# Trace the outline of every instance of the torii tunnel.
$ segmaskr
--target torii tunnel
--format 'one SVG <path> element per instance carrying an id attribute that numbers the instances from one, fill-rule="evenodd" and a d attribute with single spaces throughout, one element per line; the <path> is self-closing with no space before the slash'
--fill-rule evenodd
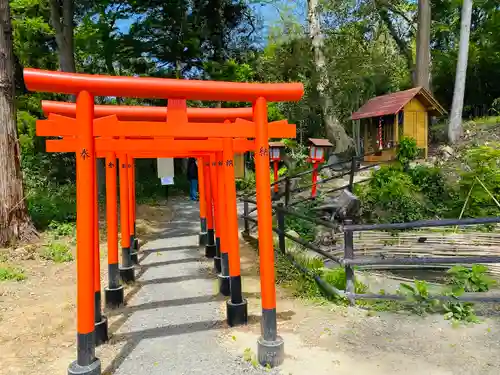
<path id="1" fill-rule="evenodd" d="M 200 189 L 200 217 L 212 235 L 208 236 L 206 255 L 220 260 L 214 266 L 219 270 L 220 292 L 231 297 L 227 302 L 227 318 L 230 325 L 245 324 L 247 320 L 247 302 L 242 296 L 235 180 L 234 175 L 234 152 L 254 151 L 255 157 L 262 311 L 261 327 L 262 334 L 258 341 L 258 358 L 262 365 L 277 366 L 284 360 L 284 341 L 277 333 L 276 300 L 269 163 L 269 138 L 295 138 L 295 126 L 285 121 L 269 123 L 267 119 L 267 103 L 275 101 L 299 101 L 304 93 L 303 85 L 298 83 L 243 83 L 92 75 L 25 69 L 24 76 L 27 88 L 32 91 L 77 95 L 76 104 L 43 101 L 43 109 L 49 120 L 37 121 L 37 135 L 64 138 L 55 140 L 47 140 L 47 152 L 74 152 L 76 156 L 77 194 L 77 359 L 68 367 L 68 374 L 101 374 L 101 362 L 95 355 L 95 347 L 102 332 L 107 330 L 107 320 L 101 315 L 98 225 L 96 183 L 96 158 L 106 158 L 106 197 L 108 238 L 110 279 L 106 291 L 119 290 L 105 295 L 117 304 L 124 302 L 119 277 L 126 282 L 134 279 L 133 259 L 135 211 L 134 158 L 197 156 L 202 163 L 201 176 L 204 185 Z M 168 107 L 106 106 L 94 105 L 94 96 L 109 96 L 168 99 Z M 252 108 L 187 108 L 186 100 L 227 101 L 252 102 Z M 120 192 L 122 264 L 118 273 L 117 186 L 116 168 L 120 164 Z"/>

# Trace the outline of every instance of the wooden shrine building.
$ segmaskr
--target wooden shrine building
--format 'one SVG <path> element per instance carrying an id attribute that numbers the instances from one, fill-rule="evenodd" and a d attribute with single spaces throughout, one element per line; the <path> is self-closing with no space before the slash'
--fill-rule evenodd
<path id="1" fill-rule="evenodd" d="M 376 97 L 371 99 L 350 116 L 353 121 L 360 121 L 357 141 L 360 146 L 360 155 L 372 154 L 364 157 L 366 162 L 376 162 L 394 159 L 396 152 L 395 147 L 403 137 L 410 137 L 415 139 L 421 152 L 421 157 L 427 157 L 428 149 L 428 129 L 430 116 L 442 116 L 446 114 L 445 110 L 430 93 L 430 92 L 421 86 L 407 90 Z"/>

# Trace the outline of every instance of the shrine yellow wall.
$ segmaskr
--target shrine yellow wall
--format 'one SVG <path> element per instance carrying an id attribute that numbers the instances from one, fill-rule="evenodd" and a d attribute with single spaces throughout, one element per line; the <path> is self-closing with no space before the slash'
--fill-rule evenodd
<path id="1" fill-rule="evenodd" d="M 402 136 L 410 137 L 415 139 L 418 147 L 425 150 L 425 158 L 427 158 L 428 150 L 428 114 L 424 105 L 416 98 L 413 98 L 404 108 L 404 120 L 402 132 Z"/>

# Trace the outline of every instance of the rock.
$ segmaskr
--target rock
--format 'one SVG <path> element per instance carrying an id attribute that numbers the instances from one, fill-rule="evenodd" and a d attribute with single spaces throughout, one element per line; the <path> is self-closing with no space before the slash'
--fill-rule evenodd
<path id="1" fill-rule="evenodd" d="M 439 156 L 440 156 L 442 160 L 446 161 L 450 159 L 455 154 L 453 148 L 449 146 L 445 145 L 442 146 L 438 148 Z"/>
<path id="2" fill-rule="evenodd" d="M 327 178 L 329 178 L 333 176 L 334 174 L 333 170 L 330 168 L 325 168 L 320 171 L 320 176 L 322 179 Z"/>
<path id="3" fill-rule="evenodd" d="M 328 165 L 335 164 L 341 162 L 341 160 L 337 155 L 333 154 L 331 154 L 327 162 Z M 342 164 L 338 164 L 330 168 L 327 169 L 331 170 L 340 171 L 344 168 L 344 165 Z"/>

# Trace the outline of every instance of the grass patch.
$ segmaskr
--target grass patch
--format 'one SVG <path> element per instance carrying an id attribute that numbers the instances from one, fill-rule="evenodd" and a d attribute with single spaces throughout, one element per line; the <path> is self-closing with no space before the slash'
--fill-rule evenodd
<path id="1" fill-rule="evenodd" d="M 470 128 L 478 125 L 481 126 L 488 126 L 500 124 L 500 116 L 488 116 L 484 117 L 474 118 L 473 120 L 467 121 L 464 124 L 464 129 L 466 130 Z"/>
<path id="2" fill-rule="evenodd" d="M 243 353 L 243 359 L 244 361 L 249 363 L 255 368 L 259 367 L 259 362 L 258 364 L 257 355 L 250 349 L 252 348 L 245 348 L 244 352 Z"/>
<path id="3" fill-rule="evenodd" d="M 291 290 L 296 297 L 311 299 L 325 299 L 338 302 L 347 303 L 346 299 L 339 296 L 334 296 L 327 294 L 312 276 L 305 274 L 294 266 L 289 258 L 279 253 L 276 262 L 277 283 Z M 295 262 L 315 275 L 318 276 L 330 285 L 339 290 L 346 290 L 346 278 L 345 269 L 340 267 L 329 269 L 325 268 L 322 260 L 318 258 L 310 258 L 305 254 L 298 252 L 293 255 Z M 355 289 L 356 293 L 365 293 L 369 288 L 357 279 L 355 282 Z"/>
<path id="4" fill-rule="evenodd" d="M 26 279 L 26 276 L 23 270 L 19 269 L 18 268 L 5 265 L 6 266 L 0 266 L 0 281 L 22 281 Z"/>
<path id="5" fill-rule="evenodd" d="M 53 242 L 48 244 L 49 245 L 44 246 L 41 256 L 43 259 L 52 261 L 56 263 L 60 263 L 69 262 L 74 259 L 70 249 L 67 245 L 61 243 L 57 243 Z"/>

